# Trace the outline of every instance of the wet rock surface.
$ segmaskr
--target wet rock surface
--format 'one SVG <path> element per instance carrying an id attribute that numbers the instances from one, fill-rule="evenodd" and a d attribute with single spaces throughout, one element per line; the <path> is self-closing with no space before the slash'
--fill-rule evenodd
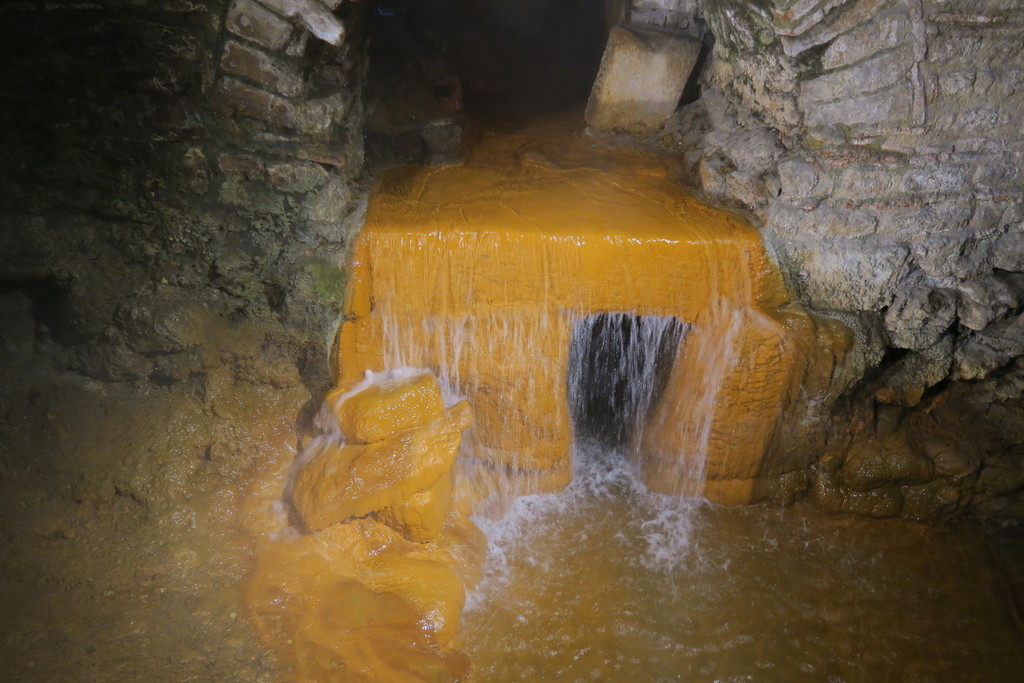
<path id="1" fill-rule="evenodd" d="M 59 3 L 25 0 L 0 7 L 8 31 L 0 48 L 0 255 L 0 613 L 0 678 L 7 680 L 278 680 L 299 658 L 322 655 L 323 641 L 308 640 L 309 650 L 264 649 L 253 635 L 256 621 L 284 634 L 313 614 L 314 633 L 360 632 L 347 644 L 387 672 L 405 666 L 445 679 L 465 673 L 465 659 L 435 646 L 449 637 L 461 599 L 448 566 L 478 565 L 480 540 L 466 524 L 444 525 L 447 477 L 364 520 L 335 545 L 292 539 L 259 561 L 286 580 L 297 552 L 315 572 L 351 561 L 352 546 L 384 548 L 406 583 L 322 572 L 323 583 L 291 584 L 289 595 L 310 610 L 245 613 L 239 580 L 252 568 L 252 539 L 279 521 L 280 486 L 328 382 L 327 350 L 342 308 L 346 249 L 360 224 L 369 182 L 362 177 L 366 3 L 264 2 L 255 0 Z M 657 136 L 680 161 L 680 176 L 711 199 L 749 213 L 803 304 L 844 322 L 855 343 L 831 378 L 829 401 L 809 397 L 803 452 L 821 454 L 813 466 L 784 452 L 768 498 L 788 503 L 802 496 L 830 511 L 931 520 L 964 514 L 1001 522 L 1024 518 L 1023 258 L 1020 130 L 1021 8 L 1007 1 L 841 0 L 822 3 L 645 0 L 632 7 L 633 19 L 680 29 L 703 28 L 715 50 L 703 61 L 700 98 L 682 108 Z M 511 5 L 474 3 L 466 11 L 489 27 L 457 38 L 467 55 L 476 46 L 485 57 L 462 63 L 457 81 L 442 58 L 413 79 L 436 120 L 414 126 L 410 158 L 449 163 L 462 154 L 462 83 L 484 93 L 511 75 L 504 65 L 539 62 L 572 41 L 533 39 L 546 17 L 558 20 L 563 39 L 580 23 L 601 21 L 564 2 L 554 15 L 530 14 L 519 23 L 531 49 L 510 48 L 494 18 Z M 1008 526 L 994 533 L 995 545 L 967 544 L 965 554 L 978 558 L 993 549 L 1019 596 L 1024 576 L 1020 536 Z M 534 147 L 518 150 L 523 166 L 568 170 L 581 166 L 580 157 Z M 524 94 L 563 89 L 584 69 L 559 59 L 544 83 L 516 82 Z M 413 628 L 425 611 L 438 613 L 433 639 Z M 851 654 L 860 646 L 851 624 L 834 619 Z M 564 487 L 571 472 L 551 469 L 547 489 Z M 444 550 L 416 557 L 414 549 L 431 538 Z M 619 171 L 649 176 L 650 160 Z M 271 605 L 280 592 L 255 597 Z M 337 609 L 319 610 L 325 595 Z"/>
<path id="2" fill-rule="evenodd" d="M 235 351 L 212 346 L 202 375 L 168 385 L 129 381 L 105 382 L 58 370 L 36 352 L 31 301 L 19 293 L 0 296 L 4 325 L 0 337 L 0 525 L 5 549 L 0 556 L 0 674 L 7 681 L 84 681 L 221 679 L 275 681 L 274 660 L 255 641 L 240 607 L 240 580 L 250 568 L 248 540 L 239 530 L 238 516 L 246 498 L 249 475 L 283 453 L 295 453 L 295 416 L 310 396 L 296 376 L 290 385 L 274 385 L 238 379 L 226 363 Z"/>
<path id="3" fill-rule="evenodd" d="M 248 519 L 255 541 L 255 567 L 245 581 L 245 603 L 260 640 L 281 658 L 298 681 L 339 677 L 345 680 L 460 680 L 468 670 L 468 660 L 452 645 L 468 590 L 473 587 L 487 544 L 472 522 L 452 509 L 453 464 L 471 414 L 465 401 L 451 406 L 438 419 L 440 392 L 434 376 L 404 369 L 371 375 L 354 387 L 344 385 L 336 390 L 341 396 L 326 403 L 318 423 L 325 431 L 304 448 L 291 473 L 280 467 L 263 474 L 260 499 Z M 361 445 L 347 445 L 339 426 L 372 424 L 378 427 L 375 441 Z M 289 514 L 266 514 L 283 506 L 288 499 L 303 522 L 292 525 Z M 399 415 L 399 421 L 380 418 Z"/>
<path id="4" fill-rule="evenodd" d="M 1023 224 L 1020 131 L 1011 124 L 1022 104 L 1016 76 L 1024 62 L 1020 39 L 1020 9 L 998 0 L 977 3 L 844 0 L 819 13 L 814 3 L 775 2 L 762 4 L 710 0 L 669 10 L 677 22 L 703 28 L 714 36 L 714 46 L 703 72 L 701 98 L 679 110 L 655 138 L 680 161 L 680 176 L 713 200 L 736 206 L 751 214 L 793 289 L 812 309 L 841 318 L 860 340 L 850 358 L 860 358 L 848 398 L 832 407 L 837 426 L 884 422 L 889 405 L 903 408 L 895 422 L 912 424 L 941 402 L 971 402 L 970 414 L 997 412 L 1015 424 L 1024 423 L 1024 413 L 1016 399 L 994 398 L 987 381 L 1011 381 L 1024 348 L 1021 326 L 1020 259 Z M 965 509 L 962 505 L 929 494 L 913 513 L 935 516 Z M 821 471 L 828 472 L 836 459 L 860 457 L 844 450 L 850 442 L 838 437 L 826 451 Z M 857 436 L 898 460 L 913 457 L 909 449 L 896 456 L 885 439 Z M 968 428 L 954 437 L 962 450 L 971 453 L 980 434 Z M 965 482 L 954 498 L 988 495 Z M 1005 491 L 1007 515 L 1024 493 Z M 1004 457 L 1018 459 L 1019 443 L 1005 443 Z M 828 502 L 819 497 L 825 507 L 847 509 L 846 504 Z M 902 506 L 888 503 L 883 508 L 897 515 Z M 844 478 L 830 483 L 842 489 Z"/>

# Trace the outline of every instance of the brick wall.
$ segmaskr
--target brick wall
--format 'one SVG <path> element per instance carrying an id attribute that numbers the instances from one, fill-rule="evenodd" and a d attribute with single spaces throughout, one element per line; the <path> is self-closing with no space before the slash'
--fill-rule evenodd
<path id="1" fill-rule="evenodd" d="M 59 365 L 103 379 L 187 381 L 213 362 L 230 362 L 244 375 L 273 382 L 297 382 L 296 362 L 310 375 L 327 373 L 324 350 L 339 313 L 347 240 L 360 221 L 363 113 L 360 98 L 365 66 L 364 5 L 313 0 L 237 0 L 203 3 L 169 0 L 141 4 L 117 0 L 86 4 L 54 4 L 29 0 L 0 7 L 5 24 L 18 27 L 0 49 L 2 143 L 0 155 L 0 288 L 29 295 L 37 313 L 39 347 Z M 264 348 L 209 351 L 210 332 L 241 324 L 259 324 L 268 329 Z"/>

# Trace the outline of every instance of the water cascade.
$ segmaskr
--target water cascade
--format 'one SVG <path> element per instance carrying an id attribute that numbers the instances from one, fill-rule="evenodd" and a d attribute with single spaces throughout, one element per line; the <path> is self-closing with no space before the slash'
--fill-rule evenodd
<path id="1" fill-rule="evenodd" d="M 660 401 L 645 407 L 646 427 L 631 435 L 633 456 L 649 485 L 663 492 L 704 496 L 719 502 L 746 503 L 758 499 L 777 477 L 796 467 L 789 452 L 777 447 L 778 426 L 809 375 L 832 366 L 844 343 L 833 322 L 815 320 L 790 300 L 755 231 L 736 217 L 701 205 L 664 176 L 664 171 L 627 153 L 603 157 L 576 142 L 546 145 L 543 152 L 512 135 L 482 139 L 466 163 L 453 168 L 395 168 L 381 180 L 355 250 L 347 313 L 337 343 L 337 379 L 343 385 L 357 381 L 364 371 L 404 366 L 431 368 L 450 391 L 468 399 L 475 421 L 466 436 L 462 468 L 474 474 L 460 494 L 477 501 L 501 489 L 510 495 L 562 489 L 571 478 L 572 421 L 568 399 L 573 338 L 587 323 L 626 315 L 638 322 L 637 336 L 655 332 L 644 320 L 676 320 L 676 332 L 660 342 L 662 352 L 626 361 L 669 359 L 660 369 Z"/>
<path id="2" fill-rule="evenodd" d="M 574 442 L 599 442 L 616 449 L 638 452 L 644 425 L 664 389 L 676 353 L 689 326 L 673 317 L 635 316 L 624 313 L 605 313 L 577 319 L 573 326 L 569 358 L 568 399 L 573 424 Z"/>
<path id="3" fill-rule="evenodd" d="M 557 509 L 577 541 L 589 510 L 627 525 L 602 532 L 625 541 L 625 556 L 671 569 L 685 562 L 695 512 L 705 499 L 726 503 L 754 502 L 798 464 L 780 436 L 800 413 L 799 389 L 827 377 L 845 343 L 837 327 L 793 306 L 755 231 L 735 216 L 703 206 L 677 188 L 657 166 L 633 153 L 599 154 L 569 136 L 544 148 L 507 134 L 484 136 L 464 165 L 444 168 L 398 167 L 385 173 L 371 203 L 366 225 L 355 246 L 345 317 L 334 348 L 337 388 L 325 399 L 320 436 L 307 445 L 285 480 L 284 509 L 257 549 L 257 568 L 249 584 L 249 603 L 263 640 L 305 679 L 382 680 L 458 679 L 470 666 L 461 651 L 476 651 L 456 634 L 463 602 L 471 589 L 469 619 L 500 584 L 494 564 L 502 555 L 502 530 Z M 491 561 L 484 566 L 486 542 L 470 518 L 489 533 Z"/>

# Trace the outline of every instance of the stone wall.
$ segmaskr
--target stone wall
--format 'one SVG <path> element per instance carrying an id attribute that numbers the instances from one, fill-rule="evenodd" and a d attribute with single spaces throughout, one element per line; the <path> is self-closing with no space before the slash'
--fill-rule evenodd
<path id="1" fill-rule="evenodd" d="M 325 348 L 337 321 L 347 239 L 358 222 L 363 190 L 355 181 L 362 169 L 362 110 L 359 96 L 365 67 L 361 4 L 310 0 L 237 0 L 201 3 L 176 0 L 142 3 L 120 0 L 80 4 L 29 1 L 4 4 L 0 14 L 11 27 L 0 51 L 2 145 L 0 151 L 0 285 L 4 293 L 28 295 L 32 302 L 38 347 L 61 367 L 106 380 L 150 379 L 163 384 L 186 380 L 215 363 L 228 363 L 241 378 L 270 383 L 318 382 L 326 372 Z M 254 326 L 267 330 L 261 346 L 234 349 L 222 341 L 235 329 Z"/>
<path id="2" fill-rule="evenodd" d="M 808 305 L 839 317 L 856 331 L 859 342 L 847 369 L 837 377 L 836 427 L 830 450 L 814 480 L 816 498 L 829 508 L 873 513 L 930 516 L 967 510 L 984 515 L 1020 516 L 1024 511 L 1021 491 L 1024 411 L 1021 402 L 1024 344 L 1024 130 L 1020 113 L 1024 108 L 1024 10 L 1011 0 L 840 0 L 753 2 L 742 0 L 705 0 L 701 12 L 717 42 L 703 80 L 704 96 L 666 126 L 661 141 L 681 154 L 685 173 L 714 200 L 733 204 L 753 215 L 794 289 Z M 941 440 L 962 462 L 952 467 L 921 441 Z M 859 466 L 875 473 L 866 479 L 857 474 Z"/>

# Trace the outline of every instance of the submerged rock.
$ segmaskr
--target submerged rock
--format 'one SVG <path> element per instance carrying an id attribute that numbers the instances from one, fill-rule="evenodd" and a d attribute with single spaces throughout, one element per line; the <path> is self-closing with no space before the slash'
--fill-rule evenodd
<path id="1" fill-rule="evenodd" d="M 464 654 L 445 647 L 457 627 L 465 597 L 463 582 L 451 566 L 454 555 L 447 547 L 411 544 L 385 525 L 370 519 L 361 519 L 307 535 L 281 534 L 266 538 L 257 551 L 256 569 L 246 583 L 246 598 L 255 630 L 297 674 L 294 680 L 363 680 L 386 681 L 425 680 L 459 680 L 469 666 Z M 447 540 L 472 537 L 453 530 Z M 452 521 L 452 529 L 469 523 L 461 519 Z"/>

